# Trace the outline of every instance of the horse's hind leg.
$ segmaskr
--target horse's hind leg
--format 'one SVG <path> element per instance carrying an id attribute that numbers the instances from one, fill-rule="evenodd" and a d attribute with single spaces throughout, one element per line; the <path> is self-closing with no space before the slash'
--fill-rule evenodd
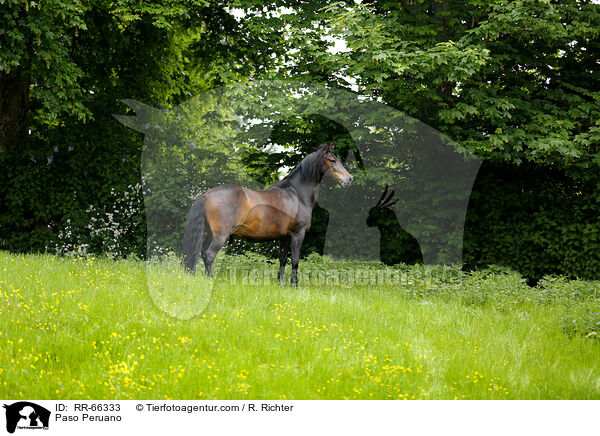
<path id="1" fill-rule="evenodd" d="M 211 244 L 213 239 L 213 235 L 209 228 L 206 233 L 205 238 L 203 242 L 203 244 L 201 248 L 201 256 L 203 260 L 203 262 L 205 266 L 205 272 L 206 270 L 206 255 L 207 251 Z"/>
<path id="2" fill-rule="evenodd" d="M 281 241 L 279 258 L 280 262 L 279 275 L 278 279 L 279 283 L 283 284 L 285 279 L 285 267 L 289 252 L 290 242 L 290 238 L 282 238 Z"/>
<path id="3" fill-rule="evenodd" d="M 202 255 L 204 263 L 206 275 L 209 277 L 212 277 L 212 265 L 218 253 L 225 243 L 229 235 L 213 234 L 209 244 L 205 250 L 203 250 Z"/>

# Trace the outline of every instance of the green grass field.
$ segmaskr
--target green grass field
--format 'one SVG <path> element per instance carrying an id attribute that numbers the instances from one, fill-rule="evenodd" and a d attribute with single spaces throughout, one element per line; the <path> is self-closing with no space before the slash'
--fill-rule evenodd
<path id="1" fill-rule="evenodd" d="M 534 289 L 527 287 L 517 273 L 490 270 L 467 274 L 448 268 L 404 267 L 387 268 L 374 263 L 340 262 L 314 257 L 300 263 L 300 288 L 280 286 L 272 281 L 278 266 L 257 257 L 221 258 L 219 279 L 213 280 L 179 274 L 169 261 L 147 263 L 137 260 L 115 261 L 103 258 L 64 258 L 47 255 L 23 256 L 0 252 L 0 397 L 14 399 L 514 399 L 600 399 L 599 283 L 547 278 Z"/>

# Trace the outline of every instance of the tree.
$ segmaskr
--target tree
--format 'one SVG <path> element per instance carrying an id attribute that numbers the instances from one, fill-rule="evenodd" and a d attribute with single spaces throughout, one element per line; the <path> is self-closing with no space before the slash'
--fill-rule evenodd
<path id="1" fill-rule="evenodd" d="M 336 3 L 327 8 L 324 17 L 335 33 L 345 39 L 350 50 L 325 57 L 334 66 L 333 70 L 357 78 L 359 91 L 373 95 L 445 133 L 484 159 L 517 163 L 528 161 L 556 165 L 573 171 L 598 165 L 598 144 L 600 140 L 600 65 L 596 62 L 600 41 L 600 5 L 582 1 L 555 2 L 534 0 L 522 0 L 510 2 L 470 0 L 466 2 L 444 1 L 377 1 L 358 4 Z"/>
<path id="2" fill-rule="evenodd" d="M 288 69 L 281 74 L 354 89 L 361 94 L 377 99 L 424 122 L 452 138 L 456 143 L 485 160 L 481 180 L 472 198 L 470 245 L 470 260 L 475 263 L 500 262 L 515 266 L 531 277 L 550 272 L 595 277 L 600 267 L 588 254 L 599 249 L 597 216 L 600 211 L 598 167 L 600 160 L 600 65 L 597 61 L 600 41 L 600 5 L 590 1 L 515 0 L 509 1 L 372 0 L 363 2 L 343 1 L 308 9 L 303 2 L 276 2 L 290 8 L 291 12 L 280 17 L 282 25 L 288 25 Z M 345 42 L 341 50 L 331 50 L 336 38 Z"/>
<path id="3" fill-rule="evenodd" d="M 42 10 L 41 3 L 26 1 L 3 1 L 0 5 L 0 19 L 3 24 L 0 30 L 0 93 L 0 151 L 5 151 L 26 139 L 29 121 L 30 87 L 34 88 L 32 99 L 37 98 L 41 106 L 45 106 L 50 120 L 55 119 L 57 113 L 67 110 L 82 117 L 86 115 L 84 108 L 73 99 L 78 92 L 77 87 L 71 85 L 80 77 L 82 72 L 69 58 L 69 47 L 74 36 L 86 27 L 82 19 L 85 9 L 79 1 L 75 3 L 58 0 L 46 3 Z M 73 104 L 67 109 L 69 100 Z"/>
<path id="4" fill-rule="evenodd" d="M 69 219 L 72 228 L 85 233 L 88 217 L 86 211 L 90 204 L 102 210 L 115 200 L 111 190 L 122 191 L 140 182 L 139 165 L 143 138 L 119 124 L 111 115 L 128 110 L 119 100 L 127 98 L 135 99 L 157 107 L 172 107 L 207 89 L 232 81 L 245 80 L 256 71 L 269 68 L 277 59 L 271 55 L 277 47 L 257 42 L 252 29 L 238 22 L 220 2 L 197 0 L 138 2 L 129 0 L 67 3 L 57 0 L 42 3 L 19 1 L 0 1 L 0 150 L 0 247 L 18 250 L 43 250 L 49 240 L 54 239 Z M 136 240 L 146 240 L 142 233 Z M 141 254 L 146 247 L 136 247 Z"/>
<path id="5" fill-rule="evenodd" d="M 87 104 L 93 94 L 105 91 L 100 84 L 120 82 L 124 89 L 135 83 L 135 87 L 160 88 L 154 93 L 162 100 L 174 95 L 181 97 L 223 79 L 237 79 L 253 65 L 253 54 L 244 53 L 252 41 L 254 50 L 263 49 L 262 63 L 265 67 L 272 51 L 249 37 L 248 33 L 219 3 L 199 0 L 139 2 L 128 0 L 108 2 L 50 0 L 42 2 L 27 0 L 5 0 L 0 3 L 0 109 L 0 152 L 23 144 L 30 126 L 39 128 L 43 125 L 58 126 L 65 117 L 84 122 L 94 117 L 93 112 Z M 143 95 L 122 94 L 120 98 L 138 98 Z M 243 57 L 249 62 L 243 66 Z"/>

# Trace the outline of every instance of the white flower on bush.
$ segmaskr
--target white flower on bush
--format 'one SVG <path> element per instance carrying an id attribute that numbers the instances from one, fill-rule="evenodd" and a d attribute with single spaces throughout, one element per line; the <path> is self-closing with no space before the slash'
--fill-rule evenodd
<path id="1" fill-rule="evenodd" d="M 135 233 L 140 223 L 134 218 L 143 211 L 143 204 L 142 185 L 140 183 L 133 185 L 129 185 L 125 191 L 119 192 L 113 188 L 110 192 L 112 203 L 104 209 L 91 205 L 85 210 L 89 217 L 89 221 L 86 227 L 87 232 L 74 228 L 69 217 L 66 221 L 66 226 L 57 233 L 57 241 L 51 246 L 45 248 L 58 254 L 67 254 L 82 255 L 89 254 L 90 246 L 99 247 L 98 251 L 112 257 L 122 257 L 133 254 L 137 251 L 137 247 L 128 246 L 129 241 L 123 239 L 123 235 Z"/>

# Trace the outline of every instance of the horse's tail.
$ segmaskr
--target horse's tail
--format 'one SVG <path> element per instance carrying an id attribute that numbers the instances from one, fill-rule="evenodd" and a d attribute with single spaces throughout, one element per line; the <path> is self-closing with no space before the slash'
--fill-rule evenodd
<path id="1" fill-rule="evenodd" d="M 198 257 L 201 252 L 205 226 L 205 196 L 200 196 L 195 201 L 190 209 L 183 237 L 183 260 L 185 268 L 191 272 L 195 272 Z"/>

